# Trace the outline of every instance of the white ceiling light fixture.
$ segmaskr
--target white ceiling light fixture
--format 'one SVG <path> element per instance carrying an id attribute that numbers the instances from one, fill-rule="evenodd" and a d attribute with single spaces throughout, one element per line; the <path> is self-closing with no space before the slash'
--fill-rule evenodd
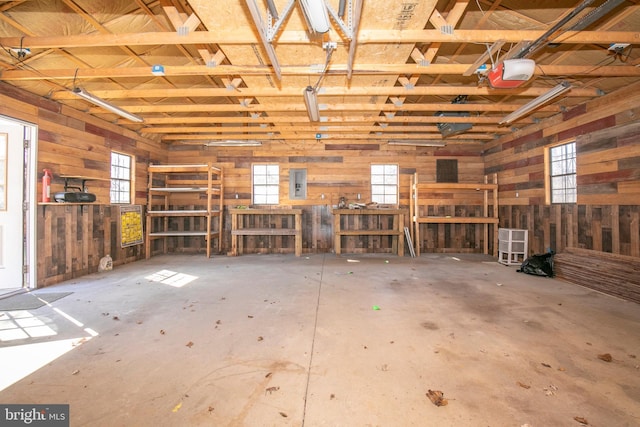
<path id="1" fill-rule="evenodd" d="M 82 89 L 76 87 L 71 91 L 76 95 L 92 103 L 131 121 L 133 122 L 140 123 L 144 121 L 142 117 L 135 115 L 112 104 L 107 101 L 100 98 L 87 92 Z"/>
<path id="2" fill-rule="evenodd" d="M 327 9 L 324 0 L 298 0 L 302 9 L 309 31 L 316 34 L 323 34 L 329 31 L 330 25 Z"/>
<path id="3" fill-rule="evenodd" d="M 389 140 L 387 145 L 400 145 L 409 146 L 432 147 L 442 147 L 446 146 L 446 141 L 431 141 L 409 140 Z"/>
<path id="4" fill-rule="evenodd" d="M 571 89 L 571 85 L 567 82 L 562 82 L 544 94 L 525 104 L 502 119 L 499 123 L 499 125 L 504 125 L 509 124 L 537 109 Z"/>
<path id="5" fill-rule="evenodd" d="M 262 142 L 255 140 L 222 140 L 220 141 L 210 141 L 204 144 L 205 146 L 214 147 L 240 147 L 261 146 Z"/>
<path id="6" fill-rule="evenodd" d="M 303 94 L 305 104 L 308 115 L 311 122 L 320 122 L 320 117 L 319 108 L 316 89 L 311 86 L 307 86 L 304 91 Z"/>
<path id="7" fill-rule="evenodd" d="M 332 52 L 336 47 L 336 43 L 325 43 L 324 46 L 327 52 L 324 67 L 317 81 L 314 86 L 307 86 L 303 92 L 304 101 L 309 118 L 311 122 L 320 122 L 319 106 L 317 97 L 318 89 L 323 78 L 326 73 L 332 56 Z"/>

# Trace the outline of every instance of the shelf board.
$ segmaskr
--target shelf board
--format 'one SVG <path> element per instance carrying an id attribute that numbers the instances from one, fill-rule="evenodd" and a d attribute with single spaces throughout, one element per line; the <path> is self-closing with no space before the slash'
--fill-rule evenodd
<path id="1" fill-rule="evenodd" d="M 419 217 L 417 220 L 418 223 L 425 224 L 445 223 L 454 224 L 496 224 L 499 222 L 499 218 L 489 217 L 449 217 L 430 216 L 426 217 Z"/>
<path id="2" fill-rule="evenodd" d="M 207 231 L 167 231 L 165 232 L 157 232 L 149 233 L 149 237 L 153 238 L 168 237 L 186 237 L 203 236 L 207 236 Z M 213 232 L 209 234 L 212 236 L 218 234 Z"/>
<path id="3" fill-rule="evenodd" d="M 208 214 L 206 210 L 160 210 L 156 211 L 149 211 L 146 213 L 150 216 L 169 216 L 173 217 L 188 216 L 207 216 Z"/>
<path id="4" fill-rule="evenodd" d="M 175 193 L 191 193 L 206 192 L 208 188 L 204 187 L 172 187 L 174 188 L 166 187 L 153 187 L 148 190 L 152 192 Z"/>

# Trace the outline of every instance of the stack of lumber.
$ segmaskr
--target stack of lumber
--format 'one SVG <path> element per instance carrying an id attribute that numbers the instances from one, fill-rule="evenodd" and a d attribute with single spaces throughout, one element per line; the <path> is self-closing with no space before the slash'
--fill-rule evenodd
<path id="1" fill-rule="evenodd" d="M 564 252 L 554 255 L 554 268 L 556 277 L 563 280 L 628 300 L 640 303 L 640 258 L 603 252 L 577 248 L 567 247 Z"/>

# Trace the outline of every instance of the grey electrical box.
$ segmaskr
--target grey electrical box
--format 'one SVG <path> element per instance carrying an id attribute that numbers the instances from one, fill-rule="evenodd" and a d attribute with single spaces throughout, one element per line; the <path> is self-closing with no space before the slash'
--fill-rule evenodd
<path id="1" fill-rule="evenodd" d="M 289 199 L 294 199 L 301 200 L 306 199 L 307 195 L 307 169 L 290 169 L 289 178 Z"/>

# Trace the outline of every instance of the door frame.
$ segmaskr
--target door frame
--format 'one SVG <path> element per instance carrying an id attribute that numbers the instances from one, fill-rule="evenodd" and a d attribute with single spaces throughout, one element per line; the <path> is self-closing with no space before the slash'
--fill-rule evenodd
<path id="1" fill-rule="evenodd" d="M 29 143 L 24 149 L 23 186 L 23 194 L 22 201 L 25 208 L 23 211 L 23 220 L 25 232 L 23 236 L 23 254 L 22 261 L 23 275 L 22 288 L 26 290 L 37 288 L 37 205 L 37 155 L 38 125 L 4 115 L 0 115 L 0 121 L 10 122 L 22 126 L 23 130 L 23 139 Z M 26 270 L 23 266 L 27 266 Z"/>

